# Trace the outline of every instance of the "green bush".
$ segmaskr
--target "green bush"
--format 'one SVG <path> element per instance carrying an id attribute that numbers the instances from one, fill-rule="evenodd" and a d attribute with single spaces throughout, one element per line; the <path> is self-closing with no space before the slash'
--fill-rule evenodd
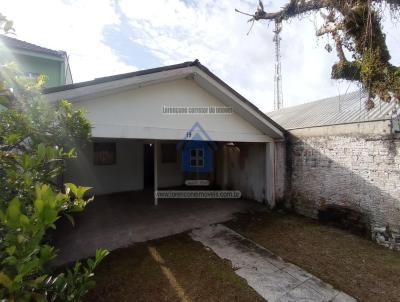
<path id="1" fill-rule="evenodd" d="M 93 272 L 96 266 L 108 253 L 104 250 L 98 250 L 94 259 L 87 260 L 85 264 L 78 262 L 64 273 L 55 273 L 49 264 L 57 255 L 56 250 L 45 239 L 46 232 L 50 229 L 55 229 L 57 221 L 63 214 L 73 222 L 72 213 L 82 210 L 94 198 L 86 198 L 89 188 L 68 183 L 61 186 L 60 181 L 66 160 L 76 157 L 75 147 L 87 143 L 90 138 L 91 127 L 83 112 L 72 108 L 71 104 L 64 100 L 56 104 L 51 104 L 41 95 L 40 90 L 45 79 L 42 75 L 37 79 L 28 79 L 19 74 L 12 65 L 5 65 L 0 68 L 0 235 L 0 293 L 1 301 L 80 301 L 84 294 L 94 285 Z"/>

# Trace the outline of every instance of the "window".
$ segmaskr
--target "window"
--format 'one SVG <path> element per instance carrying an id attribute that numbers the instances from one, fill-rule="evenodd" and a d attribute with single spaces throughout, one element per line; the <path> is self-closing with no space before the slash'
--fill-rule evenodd
<path id="1" fill-rule="evenodd" d="M 24 72 L 24 74 L 27 78 L 32 79 L 36 79 L 38 78 L 40 74 L 35 72 Z"/>
<path id="2" fill-rule="evenodd" d="M 164 163 L 176 163 L 177 161 L 177 152 L 176 145 L 172 143 L 164 143 L 166 144 L 161 144 L 161 162 Z"/>
<path id="3" fill-rule="evenodd" d="M 204 167 L 204 149 L 200 148 L 196 148 L 194 149 L 190 149 L 190 167 L 195 168 L 200 168 Z"/>
<path id="4" fill-rule="evenodd" d="M 94 148 L 94 165 L 112 165 L 116 164 L 116 143 L 112 142 L 111 143 L 107 142 L 94 142 L 93 146 Z"/>

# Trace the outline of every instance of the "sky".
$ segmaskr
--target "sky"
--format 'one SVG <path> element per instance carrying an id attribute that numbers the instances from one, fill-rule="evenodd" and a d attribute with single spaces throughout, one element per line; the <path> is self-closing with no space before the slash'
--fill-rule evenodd
<path id="1" fill-rule="evenodd" d="M 53 49 L 68 51 L 74 82 L 90 80 L 98 77 L 173 64 L 197 59 L 223 80 L 262 110 L 268 112 L 273 110 L 274 94 L 274 64 L 273 24 L 263 21 L 255 23 L 249 34 L 250 25 L 246 16 L 236 13 L 234 9 L 252 13 L 256 9 L 258 1 L 254 0 L 36 0 L 1 0 L 0 12 L 13 21 L 16 32 L 16 38 Z M 284 23 L 281 35 L 282 77 L 284 108 L 356 90 L 358 86 L 347 82 L 330 80 L 330 68 L 336 60 L 336 52 L 329 53 L 323 48 L 328 41 L 328 37 L 316 38 L 315 31 L 322 22 L 317 15 L 312 15 L 300 20 L 296 19 Z M 400 45 L 399 24 L 394 24 L 388 16 L 384 24 L 393 64 L 400 65 Z M 289 0 L 268 1 L 264 0 L 265 11 L 276 11 Z"/>

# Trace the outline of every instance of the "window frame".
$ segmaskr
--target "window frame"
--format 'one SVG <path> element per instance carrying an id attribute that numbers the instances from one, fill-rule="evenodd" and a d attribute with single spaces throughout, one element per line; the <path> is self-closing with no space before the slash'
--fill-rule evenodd
<path id="1" fill-rule="evenodd" d="M 191 168 L 204 168 L 205 166 L 205 152 L 204 148 L 193 148 L 189 149 L 189 164 Z M 195 165 L 192 165 L 192 161 L 195 161 Z M 194 155 L 192 155 L 192 151 L 194 151 Z M 202 165 L 198 164 L 202 161 Z M 200 156 L 200 152 L 201 150 L 201 154 Z"/>
<path id="2" fill-rule="evenodd" d="M 93 165 L 98 166 L 107 166 L 116 165 L 117 163 L 117 151 L 116 142 L 93 142 Z M 108 159 L 102 158 L 100 155 L 96 154 L 101 152 L 107 152 L 111 153 L 107 156 L 111 157 Z"/>

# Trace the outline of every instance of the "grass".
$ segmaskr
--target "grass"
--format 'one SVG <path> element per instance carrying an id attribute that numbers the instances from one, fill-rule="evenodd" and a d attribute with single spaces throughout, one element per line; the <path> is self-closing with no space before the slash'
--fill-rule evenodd
<path id="1" fill-rule="evenodd" d="M 206 249 L 201 243 L 193 241 L 187 234 L 179 235 L 135 245 L 131 247 L 113 251 L 96 270 L 96 286 L 87 296 L 86 302 L 117 301 L 221 301 L 264 301 L 252 288 L 247 285 L 246 281 L 235 274 L 230 264 L 226 261 L 222 260 L 212 252 Z"/>
<path id="2" fill-rule="evenodd" d="M 400 301 L 400 252 L 395 252 L 382 247 L 373 242 L 328 225 L 324 225 L 315 220 L 291 214 L 281 214 L 274 212 L 269 212 L 250 215 L 240 215 L 237 220 L 227 223 L 228 226 L 280 256 L 285 260 L 299 266 L 339 289 L 351 295 L 360 301 Z"/>

